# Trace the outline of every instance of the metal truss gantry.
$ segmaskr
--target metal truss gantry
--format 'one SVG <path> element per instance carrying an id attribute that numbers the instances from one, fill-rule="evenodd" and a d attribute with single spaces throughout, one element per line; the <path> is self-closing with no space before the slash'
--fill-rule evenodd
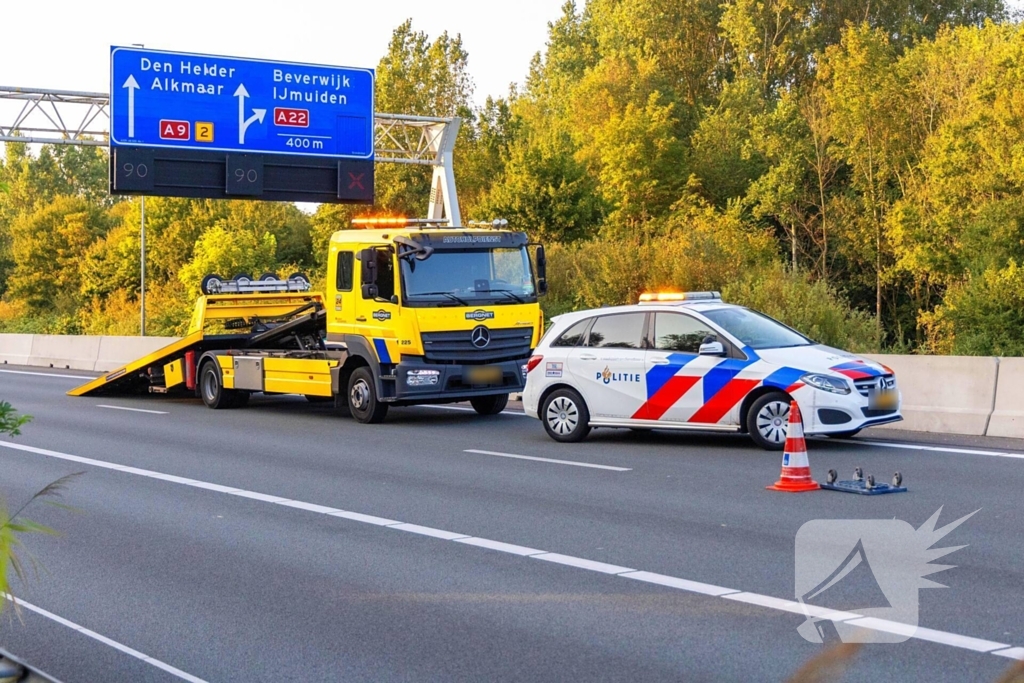
<path id="1" fill-rule="evenodd" d="M 96 146 L 106 146 L 110 120 L 109 94 L 101 93 L 0 86 L 0 142 L 12 142 Z M 376 113 L 374 125 L 375 162 L 432 166 L 433 172 L 428 218 L 435 219 L 448 218 L 452 226 L 461 225 L 453 168 L 453 149 L 461 121 L 458 117 L 446 118 L 380 113 Z"/>

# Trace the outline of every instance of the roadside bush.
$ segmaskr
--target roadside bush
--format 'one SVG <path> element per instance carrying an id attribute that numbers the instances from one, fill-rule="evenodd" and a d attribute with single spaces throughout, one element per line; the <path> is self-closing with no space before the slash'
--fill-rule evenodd
<path id="1" fill-rule="evenodd" d="M 926 333 L 927 352 L 939 354 L 967 355 L 1024 356 L 1024 268 L 1011 260 L 1004 269 L 991 268 L 947 290 L 943 303 L 932 312 L 920 314 L 919 321 Z"/>
<path id="2" fill-rule="evenodd" d="M 852 309 L 843 297 L 821 280 L 812 280 L 808 272 L 792 272 L 779 262 L 768 267 L 748 273 L 724 286 L 722 292 L 724 300 L 760 311 L 790 326 L 818 342 L 854 352 L 867 352 L 876 351 L 874 318 L 867 313 Z"/>
<path id="3" fill-rule="evenodd" d="M 635 303 L 642 292 L 664 290 L 680 291 L 718 289 L 742 277 L 743 273 L 769 268 L 776 258 L 774 242 L 767 232 L 746 227 L 739 218 L 730 212 L 722 213 L 705 206 L 688 206 L 677 210 L 667 220 L 653 224 L 649 234 L 625 238 L 599 239 L 565 245 L 551 245 L 548 249 L 550 295 L 544 302 L 546 314 L 553 315 L 580 308 Z"/>

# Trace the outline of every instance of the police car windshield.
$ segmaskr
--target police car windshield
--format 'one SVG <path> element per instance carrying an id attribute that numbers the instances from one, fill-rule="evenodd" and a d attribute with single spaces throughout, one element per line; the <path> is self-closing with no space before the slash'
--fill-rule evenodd
<path id="1" fill-rule="evenodd" d="M 754 350 L 809 345 L 815 343 L 793 330 L 766 316 L 741 307 L 730 307 L 703 311 L 703 315 L 745 344 Z"/>
<path id="2" fill-rule="evenodd" d="M 436 250 L 426 260 L 400 259 L 402 274 L 403 292 L 407 305 L 418 306 L 489 305 L 527 303 L 536 300 L 531 264 L 526 247 L 518 248 L 459 250 Z"/>

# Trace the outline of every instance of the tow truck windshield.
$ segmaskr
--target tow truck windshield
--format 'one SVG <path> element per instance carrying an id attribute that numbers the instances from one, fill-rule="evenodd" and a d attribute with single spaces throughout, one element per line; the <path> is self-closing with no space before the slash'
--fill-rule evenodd
<path id="1" fill-rule="evenodd" d="M 530 259 L 526 247 L 511 248 L 435 251 L 423 260 L 400 258 L 404 301 L 406 305 L 416 307 L 533 303 L 537 300 Z"/>

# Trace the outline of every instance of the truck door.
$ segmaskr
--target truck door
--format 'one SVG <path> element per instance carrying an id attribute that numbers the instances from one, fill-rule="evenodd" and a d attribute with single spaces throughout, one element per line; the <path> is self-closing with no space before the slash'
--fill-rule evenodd
<path id="1" fill-rule="evenodd" d="M 593 417 L 629 420 L 640 408 L 646 400 L 644 332 L 647 314 L 643 312 L 602 315 L 594 321 L 584 345 L 576 347 L 568 354 L 567 367 L 574 379 L 574 384 L 580 389 Z"/>
<path id="2" fill-rule="evenodd" d="M 395 346 L 397 323 L 397 317 L 400 313 L 396 295 L 397 289 L 395 259 L 393 252 L 389 247 L 375 248 L 376 276 L 375 282 L 377 293 L 375 298 L 360 299 L 355 321 L 374 346 L 381 363 L 398 363 L 398 357 L 391 358 L 398 351 Z M 387 341 L 391 342 L 390 349 Z"/>
<path id="3" fill-rule="evenodd" d="M 355 255 L 354 251 L 348 250 L 332 249 L 333 264 L 328 273 L 328 278 L 333 278 L 334 290 L 333 301 L 328 301 L 330 319 L 334 322 L 350 326 L 354 322 L 356 304 L 354 288 L 354 265 Z"/>

